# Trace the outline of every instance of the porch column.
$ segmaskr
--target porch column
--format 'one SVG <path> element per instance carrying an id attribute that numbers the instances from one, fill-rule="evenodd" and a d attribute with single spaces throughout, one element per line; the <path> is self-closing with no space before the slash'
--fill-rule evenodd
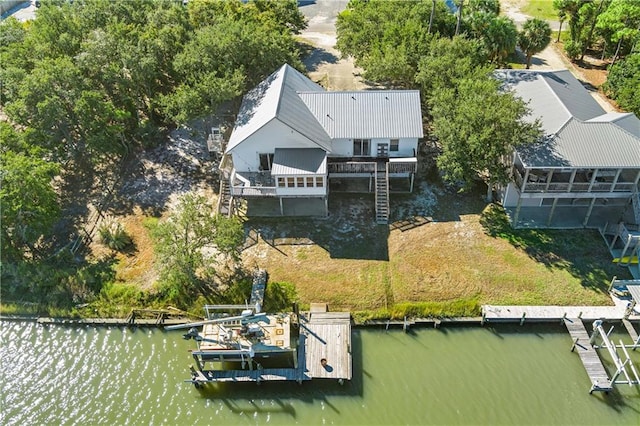
<path id="1" fill-rule="evenodd" d="M 610 192 L 613 192 L 618 182 L 622 169 L 618 169 L 612 183 L 610 190 Z"/>
<path id="2" fill-rule="evenodd" d="M 595 196 L 594 198 L 593 197 L 590 204 L 586 215 L 583 223 L 583 227 L 586 227 L 587 224 L 589 219 L 592 212 L 592 210 L 596 200 Z"/>
<path id="3" fill-rule="evenodd" d="M 528 169 L 525 169 L 525 172 L 520 190 L 521 193 L 524 193 L 525 191 L 526 184 L 528 180 L 530 169 L 526 168 Z"/>
<path id="4" fill-rule="evenodd" d="M 547 220 L 547 226 L 550 226 L 552 220 L 556 207 L 558 200 L 558 198 L 554 198 L 550 213 Z"/>
<path id="5" fill-rule="evenodd" d="M 283 201 L 282 197 L 279 197 L 279 202 L 281 215 L 284 216 L 283 205 Z"/>
<path id="6" fill-rule="evenodd" d="M 410 180 L 410 193 L 414 192 L 413 191 L 414 181 L 415 173 L 411 173 Z"/>
<path id="7" fill-rule="evenodd" d="M 553 170 L 554 169 L 550 170 L 547 176 L 545 191 L 546 192 L 548 192 L 550 184 L 552 179 L 553 174 Z"/>
<path id="8" fill-rule="evenodd" d="M 517 229 L 517 225 L 521 207 L 522 199 L 523 198 L 519 197 L 516 208 L 513 220 L 513 227 Z"/>
<path id="9" fill-rule="evenodd" d="M 592 188 L 595 182 L 597 175 L 599 171 L 600 170 L 596 168 L 593 173 L 592 177 L 590 181 L 590 184 L 588 188 L 588 192 L 592 192 Z"/>
<path id="10" fill-rule="evenodd" d="M 577 174 L 577 169 L 573 169 L 573 171 L 572 171 L 569 183 L 567 190 L 567 192 L 571 192 L 573 184 L 575 180 L 576 172 Z"/>
<path id="11" fill-rule="evenodd" d="M 324 197 L 322 198 L 324 198 L 325 210 L 325 215 L 327 218 L 329 214 L 328 213 L 328 197 L 326 196 Z"/>

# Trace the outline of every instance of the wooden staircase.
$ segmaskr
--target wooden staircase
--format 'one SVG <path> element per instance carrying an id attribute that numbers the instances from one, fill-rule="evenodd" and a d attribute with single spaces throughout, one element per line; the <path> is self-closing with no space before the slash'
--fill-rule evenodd
<path id="1" fill-rule="evenodd" d="M 224 173 L 221 177 L 220 182 L 219 195 L 217 208 L 218 214 L 224 215 L 231 218 L 232 212 L 232 202 L 233 200 L 231 195 L 230 188 L 229 180 Z"/>
<path id="2" fill-rule="evenodd" d="M 375 197 L 376 219 L 376 224 L 388 224 L 389 216 L 389 191 L 388 168 L 388 163 L 385 161 L 378 161 L 376 165 L 375 180 Z"/>

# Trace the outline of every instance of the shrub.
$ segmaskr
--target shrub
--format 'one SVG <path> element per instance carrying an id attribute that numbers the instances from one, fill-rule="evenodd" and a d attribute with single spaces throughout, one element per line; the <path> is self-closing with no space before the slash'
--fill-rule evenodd
<path id="1" fill-rule="evenodd" d="M 117 251 L 122 251 L 131 246 L 132 242 L 131 238 L 126 232 L 123 226 L 118 221 L 109 220 L 99 227 L 98 231 L 101 243 L 110 248 Z"/>

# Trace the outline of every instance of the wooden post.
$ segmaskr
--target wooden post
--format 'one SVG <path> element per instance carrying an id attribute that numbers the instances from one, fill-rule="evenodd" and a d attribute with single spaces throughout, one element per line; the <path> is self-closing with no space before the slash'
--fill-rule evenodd
<path id="1" fill-rule="evenodd" d="M 563 316 L 560 322 L 562 323 L 560 324 L 563 324 L 565 319 L 567 318 L 567 314 L 568 313 L 564 312 Z"/>
<path id="2" fill-rule="evenodd" d="M 282 216 L 284 216 L 283 205 L 283 201 L 282 197 L 279 197 L 280 211 Z"/>
<path id="3" fill-rule="evenodd" d="M 567 188 L 567 192 L 571 192 L 573 184 L 575 180 L 576 172 L 577 174 L 577 169 L 573 169 L 571 175 L 569 182 L 569 184 Z"/>
<path id="4" fill-rule="evenodd" d="M 588 189 L 588 192 L 592 192 L 592 188 L 596 180 L 597 175 L 600 169 L 596 168 L 593 173 L 590 182 Z"/>
<path id="5" fill-rule="evenodd" d="M 516 228 L 517 228 L 517 224 L 520 212 L 522 200 L 521 196 L 523 195 L 521 193 L 517 203 L 516 209 L 513 220 L 513 227 Z"/>
<path id="6" fill-rule="evenodd" d="M 612 292 L 611 291 L 617 278 L 617 276 L 614 276 L 612 279 L 608 288 L 608 292 Z"/>
<path id="7" fill-rule="evenodd" d="M 520 323 L 521 327 L 524 324 L 526 315 L 526 312 L 523 312 L 523 313 Z"/>
<path id="8" fill-rule="evenodd" d="M 481 324 L 483 327 L 486 321 L 486 311 L 485 313 L 483 309 L 482 315 Z"/>
<path id="9" fill-rule="evenodd" d="M 410 182 L 410 190 L 411 194 L 413 192 L 414 182 L 415 173 L 411 173 Z"/>
<path id="10" fill-rule="evenodd" d="M 581 319 L 583 313 L 582 312 L 581 310 L 578 315 L 578 319 Z"/>

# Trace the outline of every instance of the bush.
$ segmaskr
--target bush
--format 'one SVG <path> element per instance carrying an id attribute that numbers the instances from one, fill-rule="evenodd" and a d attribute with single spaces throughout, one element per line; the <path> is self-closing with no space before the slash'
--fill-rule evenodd
<path id="1" fill-rule="evenodd" d="M 574 60 L 579 57 L 582 53 L 583 48 L 582 43 L 571 40 L 565 44 L 565 51 L 570 60 Z"/>
<path id="2" fill-rule="evenodd" d="M 101 243 L 110 248 L 117 251 L 123 251 L 132 245 L 132 241 L 130 237 L 126 232 L 123 226 L 117 221 L 110 220 L 99 227 L 98 231 Z"/>

